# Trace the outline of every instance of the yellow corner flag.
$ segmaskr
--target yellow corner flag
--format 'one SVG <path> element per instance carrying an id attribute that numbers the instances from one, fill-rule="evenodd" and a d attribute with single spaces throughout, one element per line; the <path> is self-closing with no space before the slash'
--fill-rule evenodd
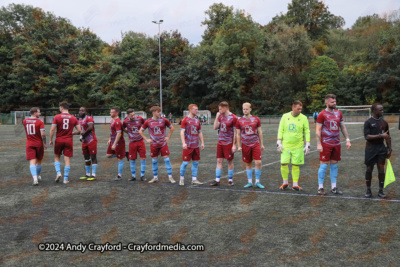
<path id="1" fill-rule="evenodd" d="M 387 159 L 387 167 L 385 177 L 384 187 L 385 189 L 387 185 L 395 181 L 395 178 L 391 163 L 389 159 Z"/>

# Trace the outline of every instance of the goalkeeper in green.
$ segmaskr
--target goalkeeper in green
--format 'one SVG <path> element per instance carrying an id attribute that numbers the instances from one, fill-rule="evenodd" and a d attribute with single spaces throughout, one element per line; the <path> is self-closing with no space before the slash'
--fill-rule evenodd
<path id="1" fill-rule="evenodd" d="M 308 155 L 310 152 L 310 132 L 308 119 L 305 115 L 301 114 L 302 108 L 302 102 L 297 100 L 293 102 L 292 111 L 284 114 L 281 119 L 279 126 L 277 141 L 277 151 L 281 153 L 281 172 L 283 180 L 283 183 L 279 189 L 284 190 L 288 187 L 289 166 L 290 160 L 292 164 L 292 173 L 293 185 L 292 189 L 298 191 L 303 190 L 298 184 L 300 173 L 299 165 L 304 165 L 304 155 Z M 306 144 L 303 148 L 304 142 L 304 136 L 305 134 Z"/>

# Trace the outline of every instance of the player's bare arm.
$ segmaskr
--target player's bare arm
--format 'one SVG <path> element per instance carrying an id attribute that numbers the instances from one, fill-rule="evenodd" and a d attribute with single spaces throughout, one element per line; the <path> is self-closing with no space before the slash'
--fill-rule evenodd
<path id="1" fill-rule="evenodd" d="M 74 135 L 79 135 L 81 133 L 81 129 L 80 125 L 76 125 L 75 128 L 76 130 L 71 134 Z"/>
<path id="2" fill-rule="evenodd" d="M 170 128 L 168 136 L 165 138 L 165 141 L 169 141 L 174 130 L 174 128 L 171 124 L 171 128 Z"/>
<path id="3" fill-rule="evenodd" d="M 316 133 L 317 145 L 317 149 L 319 152 L 323 152 L 322 144 L 321 143 L 321 139 L 322 125 L 318 124 L 316 126 Z"/>
<path id="4" fill-rule="evenodd" d="M 148 139 L 144 134 L 144 130 L 141 128 L 139 131 L 139 133 L 142 137 L 147 143 L 151 143 L 154 141 L 152 139 Z"/>
<path id="5" fill-rule="evenodd" d="M 50 138 L 49 145 L 52 146 L 53 146 L 53 137 L 56 129 L 56 125 L 52 125 L 50 131 Z"/>
<path id="6" fill-rule="evenodd" d="M 387 154 L 387 158 L 389 159 L 391 155 L 392 151 L 391 142 L 391 137 L 389 133 L 389 130 L 387 130 L 387 137 L 385 139 L 388 150 Z"/>
<path id="7" fill-rule="evenodd" d="M 232 153 L 235 153 L 237 151 L 236 142 L 237 142 L 236 137 L 237 133 L 235 129 L 234 132 L 234 134 L 232 142 L 233 146 L 232 144 Z"/>
<path id="8" fill-rule="evenodd" d="M 242 151 L 241 139 L 240 130 L 241 129 L 236 129 L 236 137 L 238 149 L 237 150 L 238 152 Z"/>
<path id="9" fill-rule="evenodd" d="M 216 115 L 216 117 L 214 123 L 214 130 L 218 130 L 220 126 L 220 122 L 218 120 L 221 114 L 220 113 L 219 111 Z"/>
<path id="10" fill-rule="evenodd" d="M 264 151 L 265 149 L 264 145 L 263 144 L 263 138 L 262 131 L 261 127 L 258 127 L 258 135 L 259 137 L 261 150 Z"/>
<path id="11" fill-rule="evenodd" d="M 203 136 L 202 132 L 199 133 L 199 137 L 201 144 L 201 150 L 205 150 L 203 149 L 205 148 Z"/>
<path id="12" fill-rule="evenodd" d="M 351 144 L 350 139 L 348 134 L 347 129 L 344 123 L 340 123 L 340 127 L 342 132 L 346 139 L 346 145 L 347 149 L 350 149 L 351 148 Z"/>
<path id="13" fill-rule="evenodd" d="M 94 125 L 93 123 L 89 123 L 88 126 L 87 130 L 82 134 L 83 139 L 84 138 L 94 129 Z"/>
<path id="14" fill-rule="evenodd" d="M 111 148 L 113 150 L 117 149 L 116 148 L 116 144 L 117 145 L 122 135 L 121 131 L 120 133 L 119 131 L 116 136 L 116 138 Z"/>
<path id="15" fill-rule="evenodd" d="M 181 129 L 180 135 L 182 144 L 182 148 L 185 149 L 187 149 L 187 145 L 185 141 L 185 129 Z"/>
<path id="16" fill-rule="evenodd" d="M 44 149 L 47 149 L 46 138 L 46 134 L 44 130 L 41 131 L 42 142 L 43 140 Z"/>

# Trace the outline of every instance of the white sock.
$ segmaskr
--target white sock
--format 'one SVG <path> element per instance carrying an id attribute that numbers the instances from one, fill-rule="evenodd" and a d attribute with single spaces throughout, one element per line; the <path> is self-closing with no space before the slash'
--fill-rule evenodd
<path id="1" fill-rule="evenodd" d="M 336 183 L 332 183 L 332 186 L 331 186 L 333 190 L 336 186 Z"/>
<path id="2" fill-rule="evenodd" d="M 118 173 L 118 176 L 122 177 L 122 174 L 120 173 Z"/>
<path id="3" fill-rule="evenodd" d="M 293 186 L 298 186 L 298 182 L 293 182 Z"/>
<path id="4" fill-rule="evenodd" d="M 260 179 L 256 179 L 256 183 L 259 183 L 260 181 Z"/>
<path id="5" fill-rule="evenodd" d="M 319 184 L 319 189 L 323 188 L 323 184 Z"/>
<path id="6" fill-rule="evenodd" d="M 95 177 L 97 175 L 94 173 L 92 173 L 92 176 Z"/>
<path id="7" fill-rule="evenodd" d="M 248 183 L 252 183 L 252 179 L 248 179 Z"/>
<path id="8" fill-rule="evenodd" d="M 90 173 L 86 173 L 86 176 L 90 176 Z"/>
<path id="9" fill-rule="evenodd" d="M 154 176 L 154 179 L 158 179 L 158 176 Z"/>
<path id="10" fill-rule="evenodd" d="M 192 177 L 192 181 L 195 181 L 197 178 L 196 177 Z"/>
<path id="11" fill-rule="evenodd" d="M 38 180 L 38 176 L 36 175 L 33 176 L 34 182 L 37 182 Z"/>
<path id="12" fill-rule="evenodd" d="M 180 176 L 180 180 L 184 180 L 184 176 Z"/>
<path id="13" fill-rule="evenodd" d="M 220 178 L 216 178 L 216 182 L 220 182 Z"/>
<path id="14" fill-rule="evenodd" d="M 172 175 L 168 175 L 169 179 L 173 178 L 172 177 Z"/>
<path id="15" fill-rule="evenodd" d="M 288 184 L 288 180 L 283 180 L 283 184 Z"/>

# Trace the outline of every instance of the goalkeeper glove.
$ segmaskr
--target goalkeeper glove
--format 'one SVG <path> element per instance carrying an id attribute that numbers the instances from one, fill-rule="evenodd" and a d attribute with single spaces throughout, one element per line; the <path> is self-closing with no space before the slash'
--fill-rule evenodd
<path id="1" fill-rule="evenodd" d="M 281 143 L 281 140 L 277 140 L 277 151 L 281 153 L 282 153 L 282 152 L 284 148 Z"/>
<path id="2" fill-rule="evenodd" d="M 80 141 L 83 142 L 83 135 L 80 135 Z"/>
<path id="3" fill-rule="evenodd" d="M 306 142 L 306 145 L 305 145 L 303 150 L 306 156 L 310 153 L 310 142 Z"/>

